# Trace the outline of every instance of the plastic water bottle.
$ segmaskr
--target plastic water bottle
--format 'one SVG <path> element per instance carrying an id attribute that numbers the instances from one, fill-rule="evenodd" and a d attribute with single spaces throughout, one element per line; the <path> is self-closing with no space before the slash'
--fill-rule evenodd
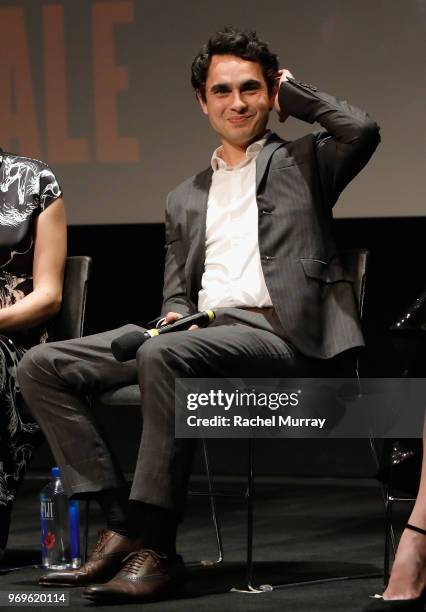
<path id="1" fill-rule="evenodd" d="M 80 546 L 80 532 L 79 503 L 75 500 L 70 501 L 65 493 L 60 476 L 60 471 L 58 467 L 53 467 L 51 471 L 52 479 L 42 490 L 40 494 L 40 506 L 42 563 L 45 568 L 53 569 L 79 568 L 81 563 Z"/>

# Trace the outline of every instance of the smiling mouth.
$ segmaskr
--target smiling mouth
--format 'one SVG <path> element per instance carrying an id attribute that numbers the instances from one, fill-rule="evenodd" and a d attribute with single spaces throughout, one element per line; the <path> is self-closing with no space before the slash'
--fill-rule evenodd
<path id="1" fill-rule="evenodd" d="M 233 123 L 237 124 L 242 123 L 253 117 L 253 115 L 250 115 L 246 116 L 237 116 L 228 118 L 229 123 Z"/>

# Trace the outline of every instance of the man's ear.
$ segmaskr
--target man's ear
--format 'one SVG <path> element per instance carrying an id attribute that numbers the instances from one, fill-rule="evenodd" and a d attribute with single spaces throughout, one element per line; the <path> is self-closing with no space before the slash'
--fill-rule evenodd
<path id="1" fill-rule="evenodd" d="M 280 86 L 280 84 L 279 80 L 275 80 L 274 84 L 273 84 L 269 98 L 270 104 L 270 109 L 271 111 L 274 107 L 275 100 Z"/>
<path id="2" fill-rule="evenodd" d="M 200 91 L 198 89 L 196 92 L 196 97 L 201 107 L 204 114 L 207 115 L 208 115 L 207 105 L 205 100 L 204 100 L 202 95 Z"/>

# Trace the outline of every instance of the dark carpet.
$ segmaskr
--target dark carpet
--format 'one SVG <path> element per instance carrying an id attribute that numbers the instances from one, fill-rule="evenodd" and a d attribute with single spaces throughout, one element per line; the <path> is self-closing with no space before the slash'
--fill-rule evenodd
<path id="1" fill-rule="evenodd" d="M 216 552 L 213 527 L 207 498 L 196 496 L 189 497 L 186 519 L 179 533 L 178 548 L 188 566 L 188 579 L 184 592 L 174 600 L 145 604 L 152 611 L 203 611 L 207 612 L 280 610 L 357 612 L 370 607 L 369 595 L 383 590 L 383 578 L 364 576 L 382 571 L 383 557 L 383 508 L 379 486 L 376 481 L 360 479 L 299 479 L 259 480 L 256 486 L 255 529 L 255 584 L 282 585 L 268 592 L 253 594 L 230 592 L 233 587 L 244 587 L 245 567 L 245 507 L 242 499 L 221 498 L 218 503 L 225 553 L 223 563 L 218 566 L 204 567 L 195 564 L 203 559 L 215 559 Z M 43 480 L 27 479 L 15 507 L 8 551 L 0 567 L 0 591 L 19 590 L 40 590 L 37 580 L 42 570 L 31 566 L 39 563 L 38 492 L 44 484 Z M 70 610 L 93 608 L 101 609 L 112 606 L 95 606 L 82 597 L 80 589 L 70 590 Z M 90 514 L 90 543 L 95 543 L 98 528 L 103 527 L 98 511 L 95 507 Z M 227 481 L 217 484 L 217 488 L 226 492 L 244 492 L 244 483 Z M 363 577 L 299 586 L 286 586 L 291 582 L 358 576 Z M 400 524 L 410 511 L 408 505 L 404 504 L 396 513 Z M 134 605 L 119 604 L 121 610 L 134 609 Z M 203 482 L 195 482 L 192 488 L 202 489 Z M 12 572 L 11 567 L 21 567 Z"/>

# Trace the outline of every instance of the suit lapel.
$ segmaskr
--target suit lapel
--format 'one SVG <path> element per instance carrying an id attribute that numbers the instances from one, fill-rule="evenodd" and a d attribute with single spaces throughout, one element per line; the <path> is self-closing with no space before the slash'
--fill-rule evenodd
<path id="1" fill-rule="evenodd" d="M 191 288 L 198 290 L 201 285 L 201 280 L 204 268 L 205 258 L 206 222 L 207 206 L 208 198 L 213 172 L 211 166 L 195 177 L 189 197 L 187 211 L 187 224 L 189 235 L 189 248 L 186 266 L 187 276 L 189 277 Z"/>
<path id="2" fill-rule="evenodd" d="M 258 156 L 256 162 L 256 193 L 257 193 L 262 180 L 264 176 L 270 159 L 275 150 L 281 146 L 286 142 L 282 139 L 275 133 L 271 133 L 267 141 Z"/>

